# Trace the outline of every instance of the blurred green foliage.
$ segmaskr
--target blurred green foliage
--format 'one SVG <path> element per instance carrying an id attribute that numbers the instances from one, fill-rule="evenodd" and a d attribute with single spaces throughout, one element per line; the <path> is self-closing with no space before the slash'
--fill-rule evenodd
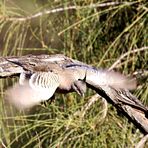
<path id="1" fill-rule="evenodd" d="M 120 2 L 127 2 L 116 5 L 89 8 L 92 4 L 96 6 L 108 2 L 103 0 L 51 0 L 27 0 L 23 1 L 17 0 L 2 0 L 0 3 L 0 56 L 8 56 L 30 54 L 54 54 L 61 53 L 73 58 L 79 60 L 97 67 L 109 68 L 122 55 L 133 50 L 148 46 L 148 2 L 145 0 L 130 0 L 126 1 L 120 0 Z M 94 92 L 89 89 L 84 99 L 74 93 L 66 95 L 56 95 L 56 99 L 54 103 L 48 104 L 42 104 L 31 111 L 27 113 L 19 112 L 6 105 L 3 99 L 5 88 L 16 80 L 12 80 L 0 80 L 0 87 L 1 93 L 0 100 L 1 104 L 0 108 L 1 128 L 1 142 L 8 147 L 61 147 L 109 147 L 134 147 L 141 137 L 141 133 L 135 128 L 133 124 L 128 122 L 126 118 L 122 115 L 118 116 L 116 110 L 110 105 L 108 105 L 108 112 L 106 117 L 102 120 L 102 108 L 101 101 L 94 104 L 87 112 L 83 118 L 75 116 L 74 115 L 88 100 Z M 148 49 L 130 54 L 123 59 L 115 68 L 125 74 L 132 74 L 140 70 L 148 70 Z M 148 104 L 148 83 L 146 78 L 146 81 L 139 82 L 138 88 L 133 92 L 144 104 Z M 33 18 L 28 18 L 38 13 L 56 9 L 63 8 L 63 11 L 46 14 Z M 64 9 L 71 6 L 77 6 L 77 9 L 65 10 Z M 80 5 L 81 9 L 78 9 Z"/>

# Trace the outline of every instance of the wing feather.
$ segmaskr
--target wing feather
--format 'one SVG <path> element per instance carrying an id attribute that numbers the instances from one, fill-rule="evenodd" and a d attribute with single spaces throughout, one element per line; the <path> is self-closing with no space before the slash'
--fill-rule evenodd
<path id="1" fill-rule="evenodd" d="M 18 109 L 25 109 L 33 107 L 33 106 L 38 104 L 43 101 L 47 100 L 52 97 L 59 85 L 59 78 L 57 74 L 50 72 L 38 72 L 31 75 L 30 79 L 23 80 L 23 83 L 17 83 L 12 87 L 7 90 L 6 93 L 5 99 L 7 100 Z"/>
<path id="2" fill-rule="evenodd" d="M 94 70 L 91 72 L 92 71 L 88 71 L 88 74 L 86 78 L 87 83 L 88 83 L 94 86 L 102 86 L 106 85 L 111 86 L 115 88 L 127 89 L 131 90 L 136 88 L 136 79 L 128 77 L 125 76 L 117 72 L 105 70 Z"/>

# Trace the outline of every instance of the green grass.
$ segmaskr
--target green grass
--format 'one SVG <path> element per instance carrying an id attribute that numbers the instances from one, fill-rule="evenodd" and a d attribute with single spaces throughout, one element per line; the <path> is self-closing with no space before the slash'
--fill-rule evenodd
<path id="1" fill-rule="evenodd" d="M 61 53 L 73 58 L 79 60 L 97 67 L 108 68 L 121 57 L 120 56 L 127 52 L 144 47 L 148 46 L 148 2 L 145 0 L 135 1 L 132 0 L 125 4 L 111 6 L 111 7 L 92 8 L 65 11 L 45 15 L 30 20 L 22 21 L 16 19 L 20 17 L 26 17 L 44 10 L 54 9 L 63 6 L 70 6 L 75 5 L 83 7 L 92 3 L 96 5 L 100 2 L 104 3 L 106 1 L 91 1 L 77 0 L 53 1 L 51 2 L 47 0 L 43 1 L 23 1 L 13 0 L 11 1 L 4 1 L 0 2 L 0 55 L 3 56 L 23 55 L 28 54 L 54 54 Z M 108 105 L 108 112 L 104 120 L 102 117 L 102 108 L 101 101 L 97 101 L 86 113 L 84 117 L 74 115 L 83 107 L 94 93 L 93 91 L 88 90 L 84 98 L 82 98 L 74 93 L 66 95 L 56 95 L 56 100 L 51 104 L 48 103 L 42 104 L 26 113 L 19 112 L 6 104 L 3 99 L 6 88 L 14 83 L 15 80 L 6 79 L 4 80 L 0 80 L 0 100 L 1 104 L 0 108 L 1 134 L 1 142 L 8 147 L 70 147 L 104 147 L 133 147 L 138 143 L 142 136 L 139 130 L 137 130 L 133 124 L 128 122 L 126 118 L 122 115 L 117 113 L 116 109 L 112 105 Z M 132 75 L 135 72 L 142 70 L 144 71 L 148 69 L 148 49 L 130 54 L 121 60 L 121 61 L 115 68 L 116 70 L 126 74 Z M 148 88 L 147 75 L 145 79 L 139 77 L 139 84 L 137 88 L 133 93 L 146 105 L 148 105 Z M 13 21 L 9 19 L 13 17 Z"/>

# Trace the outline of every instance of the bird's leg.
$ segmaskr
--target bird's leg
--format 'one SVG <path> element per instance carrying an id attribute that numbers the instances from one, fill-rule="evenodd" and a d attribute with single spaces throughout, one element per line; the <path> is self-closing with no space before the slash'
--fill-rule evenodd
<path id="1" fill-rule="evenodd" d="M 75 81 L 72 85 L 72 89 L 79 94 L 79 95 L 84 96 L 84 94 L 86 91 L 86 83 L 80 80 Z"/>

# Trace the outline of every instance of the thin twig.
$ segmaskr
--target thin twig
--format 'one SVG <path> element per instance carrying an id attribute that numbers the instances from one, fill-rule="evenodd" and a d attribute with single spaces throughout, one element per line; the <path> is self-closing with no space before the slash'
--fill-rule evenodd
<path id="1" fill-rule="evenodd" d="M 138 143 L 135 147 L 136 148 L 143 148 L 145 143 L 146 143 L 147 140 L 148 142 L 148 134 L 144 136 Z"/>
<path id="2" fill-rule="evenodd" d="M 113 63 L 113 65 L 108 69 L 111 70 L 117 66 L 121 61 L 123 59 L 130 54 L 131 54 L 145 50 L 147 50 L 148 49 L 147 45 L 146 47 L 144 47 L 132 50 L 133 51 L 129 51 L 119 57 L 119 59 Z"/>
<path id="3" fill-rule="evenodd" d="M 57 9 L 44 10 L 43 12 L 39 12 L 35 14 L 25 17 L 16 18 L 18 17 L 5 18 L 7 19 L 5 20 L 14 21 L 25 21 L 33 19 L 44 15 L 49 14 L 56 13 L 69 10 L 74 10 L 89 9 L 98 8 L 102 7 L 113 6 L 117 5 L 122 4 L 130 5 L 136 3 L 134 2 L 109 2 L 105 3 L 91 4 L 90 5 L 82 6 L 75 6 L 77 5 L 64 7 L 56 8 Z"/>
<path id="4" fill-rule="evenodd" d="M 106 98 L 101 97 L 103 105 L 102 114 L 102 119 L 105 119 L 107 114 L 108 108 L 108 104 L 106 100 L 104 99 Z"/>
<path id="5" fill-rule="evenodd" d="M 0 140 L 1 144 L 0 148 L 2 145 L 3 148 L 7 148 L 7 146 L 2 142 L 4 141 Z"/>
<path id="6" fill-rule="evenodd" d="M 81 109 L 81 111 L 76 111 L 74 114 L 74 116 L 81 116 L 83 118 L 86 112 L 90 107 L 90 106 L 96 102 L 99 98 L 99 96 L 100 95 L 96 94 L 92 96 L 89 100 Z"/>
<path id="7" fill-rule="evenodd" d="M 82 119 L 84 117 L 86 113 L 94 103 L 100 99 L 100 96 L 97 94 L 96 94 L 92 96 L 89 100 L 81 109 L 81 111 L 78 111 L 74 113 L 74 116 L 80 115 Z M 108 108 L 107 105 L 107 101 L 103 98 L 101 97 L 102 102 L 103 106 L 103 110 L 101 111 L 103 111 L 102 116 L 103 119 L 106 117 Z"/>
<path id="8" fill-rule="evenodd" d="M 96 94 L 92 96 L 91 99 L 89 99 L 88 103 L 87 103 L 82 107 L 81 112 L 81 117 L 83 118 L 89 108 L 97 101 L 98 101 L 99 97 L 99 96 L 100 95 Z"/>

